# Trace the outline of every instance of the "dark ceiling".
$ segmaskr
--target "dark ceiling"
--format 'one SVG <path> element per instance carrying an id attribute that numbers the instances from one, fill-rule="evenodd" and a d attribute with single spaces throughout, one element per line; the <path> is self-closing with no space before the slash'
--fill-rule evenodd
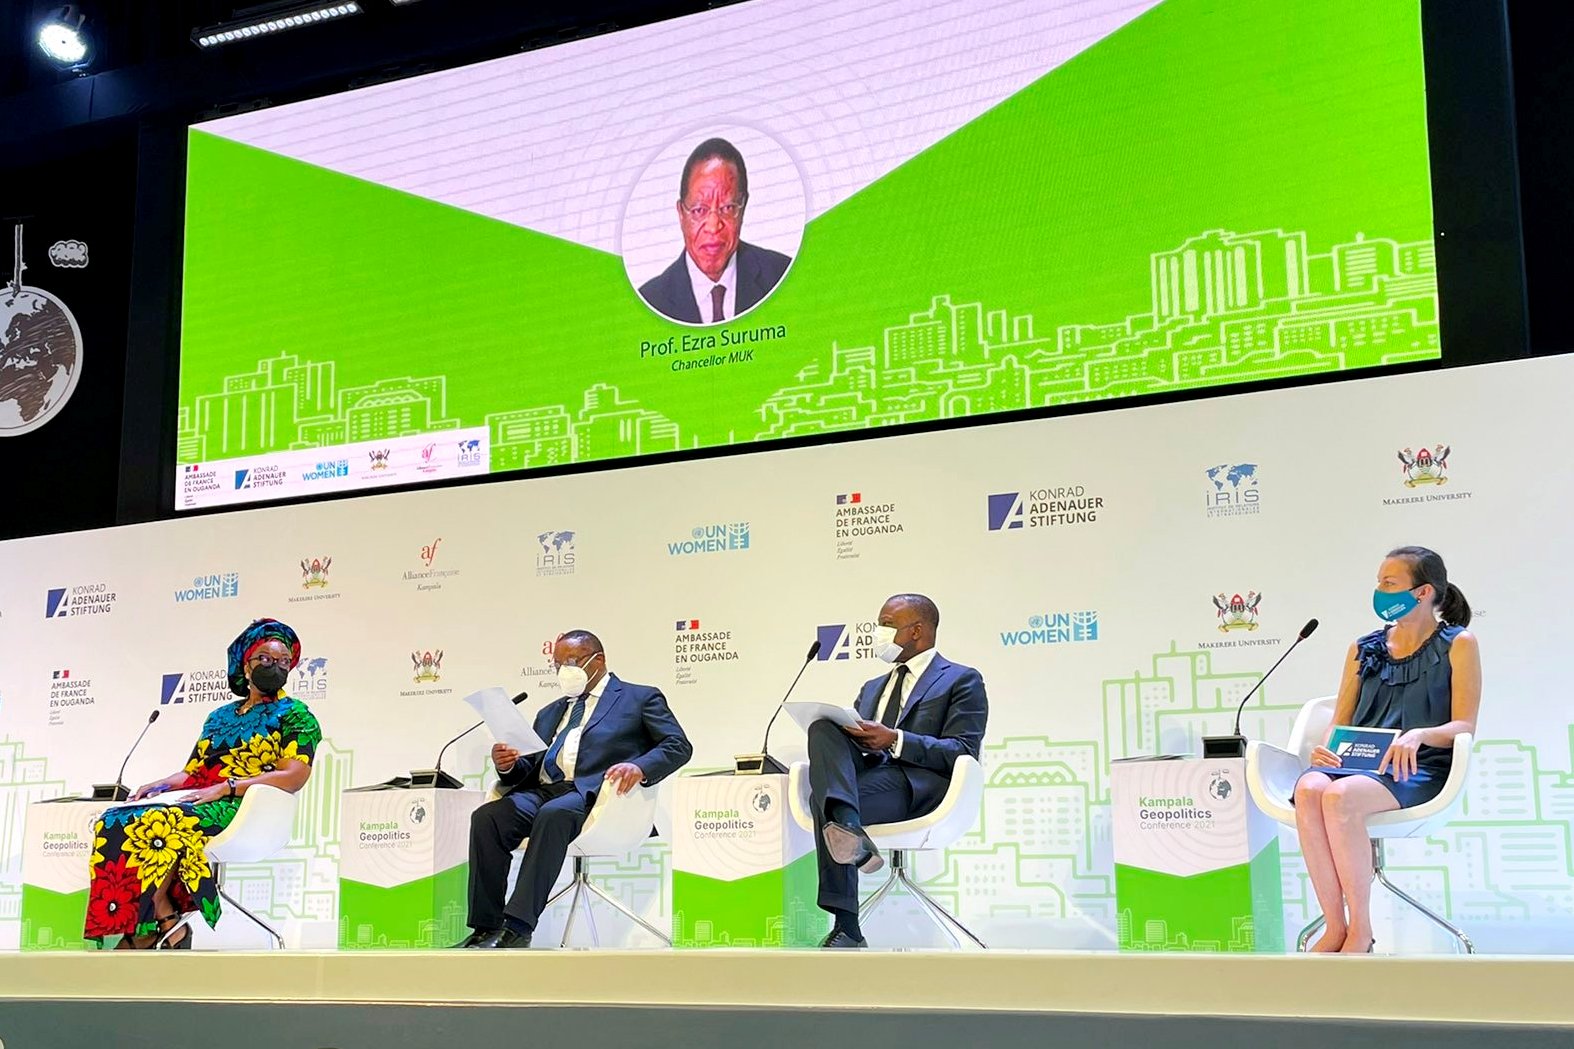
<path id="1" fill-rule="evenodd" d="M 638 25 L 733 2 L 693 0 L 423 0 L 397 7 L 389 0 L 361 0 L 365 15 L 201 53 L 190 41 L 191 29 L 229 19 L 240 5 L 224 0 L 80 0 L 97 50 L 89 76 L 53 69 L 33 42 L 38 22 L 61 5 L 47 0 L 0 0 L 0 157 L 44 158 L 73 128 L 126 128 L 150 117 L 186 118 L 263 99 L 274 102 L 549 44 L 614 28 Z M 1512 48 L 1519 182 L 1515 188 L 1523 217 L 1532 347 L 1542 352 L 1574 349 L 1561 316 L 1568 269 L 1567 245 L 1574 242 L 1574 149 L 1569 148 L 1567 131 L 1574 102 L 1574 16 L 1567 5 L 1537 0 L 1430 0 L 1426 11 L 1448 13 L 1453 3 L 1498 4 L 1507 12 Z"/>

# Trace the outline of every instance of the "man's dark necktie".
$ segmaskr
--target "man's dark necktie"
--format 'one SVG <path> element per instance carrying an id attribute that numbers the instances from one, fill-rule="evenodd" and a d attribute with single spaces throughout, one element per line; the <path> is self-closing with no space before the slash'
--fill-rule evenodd
<path id="1" fill-rule="evenodd" d="M 549 782 L 556 783 L 561 782 L 565 776 L 559 762 L 568 734 L 581 725 L 586 708 L 587 696 L 582 696 L 574 701 L 567 724 L 554 740 L 545 757 L 543 765 L 548 777 Z"/>
<path id="2" fill-rule="evenodd" d="M 711 289 L 712 312 L 711 323 L 723 321 L 723 304 L 727 288 L 721 285 L 716 285 Z"/>
<path id="3" fill-rule="evenodd" d="M 898 720 L 902 707 L 902 697 L 905 680 L 910 668 L 905 663 L 898 664 L 893 673 L 894 683 L 891 689 L 890 695 L 880 719 L 881 723 L 887 727 L 894 728 Z"/>

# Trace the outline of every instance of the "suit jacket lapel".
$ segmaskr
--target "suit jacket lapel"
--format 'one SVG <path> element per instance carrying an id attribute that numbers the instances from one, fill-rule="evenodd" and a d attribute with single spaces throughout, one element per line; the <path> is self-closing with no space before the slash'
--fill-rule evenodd
<path id="1" fill-rule="evenodd" d="M 878 709 L 879 698 L 884 694 L 886 685 L 889 681 L 889 673 L 865 684 L 855 704 L 855 708 L 858 714 L 868 720 L 876 720 L 878 716 Z"/>
<path id="2" fill-rule="evenodd" d="M 909 692 L 897 721 L 899 727 L 915 706 L 933 690 L 950 664 L 937 654 Z"/>
<path id="3" fill-rule="evenodd" d="M 585 735 L 597 725 L 616 704 L 621 697 L 622 690 L 621 683 L 610 671 L 607 676 L 607 682 L 602 694 L 597 701 L 595 708 L 588 722 L 583 728 L 581 736 L 581 747 Z"/>
<path id="4" fill-rule="evenodd" d="M 735 294 L 735 313 L 742 313 L 757 304 L 761 296 L 761 281 L 759 275 L 758 260 L 747 244 L 740 241 L 736 254 L 737 262 L 737 288 Z"/>
<path id="5" fill-rule="evenodd" d="M 668 276 L 666 292 L 675 305 L 672 319 L 695 324 L 704 323 L 696 300 L 685 258 L 685 253 L 681 253 L 676 261 L 666 272 Z"/>

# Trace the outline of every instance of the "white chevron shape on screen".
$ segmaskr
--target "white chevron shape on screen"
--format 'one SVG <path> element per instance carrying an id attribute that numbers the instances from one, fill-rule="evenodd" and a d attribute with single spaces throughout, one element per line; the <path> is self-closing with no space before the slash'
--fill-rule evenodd
<path id="1" fill-rule="evenodd" d="M 812 0 L 758 1 L 419 77 L 207 122 L 199 130 L 592 247 L 617 252 L 622 215 L 641 173 L 659 156 L 665 158 L 719 128 L 745 128 L 780 145 L 749 164 L 751 190 L 801 178 L 805 189 L 793 223 L 815 218 L 1153 7 L 1160 0 Z"/>

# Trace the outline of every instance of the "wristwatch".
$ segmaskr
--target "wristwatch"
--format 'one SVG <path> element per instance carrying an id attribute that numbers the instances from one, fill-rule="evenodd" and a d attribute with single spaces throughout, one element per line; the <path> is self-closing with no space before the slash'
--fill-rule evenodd
<path id="1" fill-rule="evenodd" d="M 237 795 L 237 783 L 235 777 L 228 777 L 226 780 L 229 788 L 229 792 L 228 796 L 232 797 Z"/>

